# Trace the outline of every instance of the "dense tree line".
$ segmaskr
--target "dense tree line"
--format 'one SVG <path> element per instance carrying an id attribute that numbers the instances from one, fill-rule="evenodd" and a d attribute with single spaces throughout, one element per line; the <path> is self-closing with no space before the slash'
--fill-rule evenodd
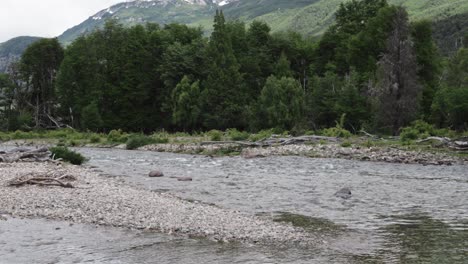
<path id="1" fill-rule="evenodd" d="M 268 24 L 256 21 L 248 26 L 238 21 L 225 21 L 222 11 L 217 11 L 214 20 L 214 30 L 209 38 L 204 37 L 202 29 L 176 24 L 161 26 L 150 24 L 125 28 L 114 21 L 108 21 L 103 29 L 77 39 L 64 50 L 55 39 L 44 39 L 29 47 L 18 65 L 12 68 L 9 76 L 0 76 L 0 115 L 4 129 L 52 126 L 62 123 L 84 130 L 107 131 L 120 128 L 129 131 L 151 131 L 159 129 L 187 131 L 234 128 L 252 131 L 269 128 L 299 131 L 332 127 L 338 123 L 351 131 L 367 130 L 398 134 L 400 129 L 416 119 L 422 119 L 442 127 L 466 129 L 468 121 L 468 50 L 462 47 L 453 58 L 447 59 L 440 57 L 432 37 L 431 21 L 410 22 L 404 8 L 388 5 L 385 0 L 354 0 L 342 4 L 336 14 L 336 21 L 319 40 L 311 40 L 293 32 L 271 33 Z"/>

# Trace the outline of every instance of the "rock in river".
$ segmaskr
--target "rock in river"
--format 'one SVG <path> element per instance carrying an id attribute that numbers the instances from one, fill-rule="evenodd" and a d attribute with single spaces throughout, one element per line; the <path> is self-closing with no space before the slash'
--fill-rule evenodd
<path id="1" fill-rule="evenodd" d="M 193 180 L 192 177 L 177 177 L 176 179 L 179 181 L 192 181 Z"/>
<path id="2" fill-rule="evenodd" d="M 154 170 L 149 173 L 149 177 L 163 177 L 164 175 L 161 171 L 157 170 Z"/>
<path id="3" fill-rule="evenodd" d="M 341 189 L 335 193 L 335 196 L 338 197 L 345 199 L 347 199 L 351 198 L 352 194 L 350 189 L 346 187 Z"/>

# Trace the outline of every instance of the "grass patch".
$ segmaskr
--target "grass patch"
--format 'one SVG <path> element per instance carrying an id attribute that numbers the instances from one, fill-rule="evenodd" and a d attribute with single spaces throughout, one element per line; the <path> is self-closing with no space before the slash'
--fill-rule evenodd
<path id="1" fill-rule="evenodd" d="M 139 134 L 134 134 L 129 137 L 126 143 L 126 149 L 131 150 L 133 150 L 143 146 L 152 144 L 156 143 L 156 140 L 155 140 L 151 137 L 145 135 Z"/>
<path id="2" fill-rule="evenodd" d="M 316 218 L 303 215 L 290 213 L 286 212 L 282 212 L 282 213 L 274 218 L 273 221 L 278 222 L 283 222 L 290 223 L 294 226 L 303 228 L 310 231 L 321 231 L 332 232 L 343 231 L 344 227 L 340 225 L 336 224 L 329 220 L 321 218 Z"/>
<path id="3" fill-rule="evenodd" d="M 67 148 L 67 147 L 58 146 L 56 147 L 50 148 L 51 154 L 52 152 L 51 156 L 55 159 L 62 159 L 62 160 L 70 163 L 76 165 L 80 165 L 85 162 L 86 158 L 79 153 L 78 153 Z"/>

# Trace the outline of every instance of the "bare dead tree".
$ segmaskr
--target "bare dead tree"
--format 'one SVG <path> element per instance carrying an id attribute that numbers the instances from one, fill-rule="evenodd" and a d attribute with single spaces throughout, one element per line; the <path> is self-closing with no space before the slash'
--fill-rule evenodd
<path id="1" fill-rule="evenodd" d="M 422 90 L 422 86 L 418 83 L 417 70 L 417 63 L 412 40 L 411 42 L 408 15 L 404 8 L 398 8 L 393 19 L 393 29 L 387 41 L 386 53 L 382 55 L 378 63 L 377 84 L 376 91 L 379 106 L 379 110 L 377 114 L 377 122 L 381 128 L 391 129 L 392 133 L 396 136 L 399 132 L 400 128 L 406 125 L 413 120 L 418 108 L 418 97 Z"/>

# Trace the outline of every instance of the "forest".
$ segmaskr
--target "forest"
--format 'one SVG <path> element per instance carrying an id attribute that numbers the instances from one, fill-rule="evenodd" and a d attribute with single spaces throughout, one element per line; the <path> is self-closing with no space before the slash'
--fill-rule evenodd
<path id="1" fill-rule="evenodd" d="M 179 24 L 158 25 L 153 23 L 126 28 L 110 19 L 104 28 L 80 37 L 64 49 L 56 39 L 43 39 L 29 46 L 18 63 L 12 65 L 7 74 L 0 75 L 0 130 L 8 131 L 56 128 L 66 126 L 83 131 L 106 132 L 117 129 L 129 132 L 180 131 L 185 132 L 234 129 L 253 132 L 273 128 L 279 131 L 290 131 L 297 134 L 338 126 L 353 133 L 363 130 L 373 133 L 396 135 L 415 121 L 427 123 L 437 128 L 465 131 L 468 127 L 468 37 L 457 53 L 447 57 L 441 56 L 432 36 L 432 21 L 410 21 L 404 7 L 390 5 L 384 0 L 362 0 L 343 3 L 336 14 L 336 21 L 320 39 L 311 39 L 294 32 L 272 33 L 267 23 L 255 21 L 249 25 L 238 21 L 226 21 L 222 11 L 216 11 L 212 35 L 205 36 L 202 29 Z"/>

